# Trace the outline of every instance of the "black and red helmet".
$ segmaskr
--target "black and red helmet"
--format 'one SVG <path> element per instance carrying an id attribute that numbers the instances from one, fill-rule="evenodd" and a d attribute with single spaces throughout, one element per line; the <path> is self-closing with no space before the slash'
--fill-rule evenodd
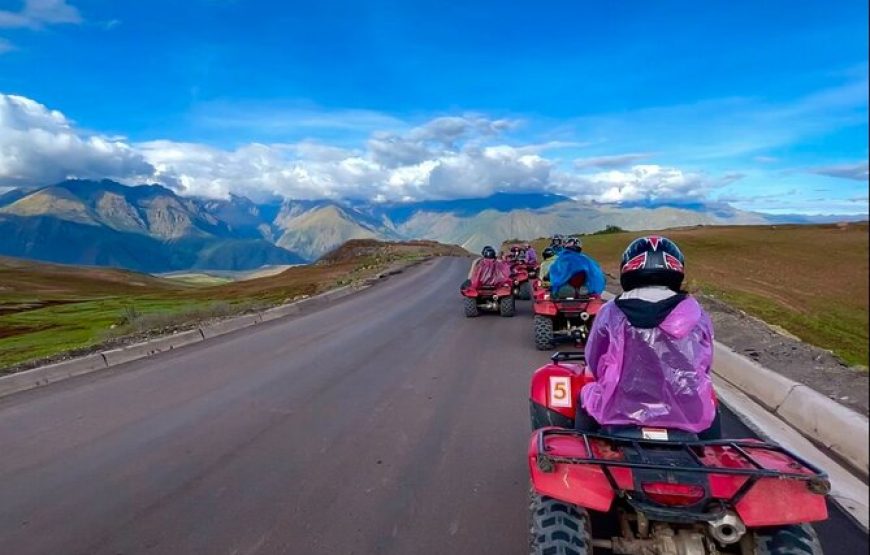
<path id="1" fill-rule="evenodd" d="M 639 238 L 635 240 L 627 247 L 622 256 L 620 271 L 620 280 L 623 290 L 628 291 L 638 287 L 655 285 L 664 286 L 676 291 L 680 290 L 685 274 L 684 269 L 685 259 L 681 250 L 674 242 L 665 237 L 652 235 Z"/>

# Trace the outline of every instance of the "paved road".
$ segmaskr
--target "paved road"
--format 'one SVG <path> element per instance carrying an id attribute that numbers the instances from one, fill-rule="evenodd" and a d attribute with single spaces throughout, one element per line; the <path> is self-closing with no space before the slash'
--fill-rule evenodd
<path id="1" fill-rule="evenodd" d="M 528 436 L 527 385 L 530 371 L 545 359 L 532 347 L 527 306 L 517 318 L 463 319 L 457 291 L 468 261 L 443 258 L 315 313 L 207 342 L 161 356 L 0 400 L 0 555 L 191 554 L 523 554 L 527 543 L 527 477 L 524 455 Z M 867 553 L 867 538 L 838 513 L 821 528 L 829 554 Z M 730 417 L 727 426 L 736 433 L 740 424 Z"/>

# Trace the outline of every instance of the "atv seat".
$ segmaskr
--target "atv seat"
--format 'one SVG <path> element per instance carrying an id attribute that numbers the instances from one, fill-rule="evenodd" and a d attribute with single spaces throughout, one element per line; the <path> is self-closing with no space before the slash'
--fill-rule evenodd
<path id="1" fill-rule="evenodd" d="M 582 299 L 588 297 L 589 291 L 585 285 L 586 281 L 586 272 L 578 272 L 564 285 L 554 294 L 554 298 L 559 299 Z"/>

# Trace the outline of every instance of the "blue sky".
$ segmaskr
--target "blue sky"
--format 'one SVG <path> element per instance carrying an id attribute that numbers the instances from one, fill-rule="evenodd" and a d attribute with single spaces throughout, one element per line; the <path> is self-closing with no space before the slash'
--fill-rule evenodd
<path id="1" fill-rule="evenodd" d="M 502 2 L 186 0 L 180 1 L 0 0 L 0 94 L 6 94 L 5 115 L 0 102 L 0 185 L 31 186 L 60 175 L 91 176 L 100 172 L 128 181 L 156 179 L 194 194 L 271 193 L 303 197 L 348 195 L 390 199 L 439 198 L 505 191 L 548 190 L 590 200 L 670 202 L 723 199 L 743 208 L 785 212 L 867 212 L 867 5 L 865 1 L 820 2 L 748 1 Z M 33 139 L 38 130 L 58 138 L 58 143 L 80 142 L 75 153 L 46 147 Z M 51 109 L 63 114 L 48 125 L 40 114 Z M 37 143 L 30 152 L 11 151 L 25 140 Z M 27 171 L 33 165 L 50 165 L 52 171 Z M 13 96 L 37 103 L 36 107 L 9 100 Z"/>

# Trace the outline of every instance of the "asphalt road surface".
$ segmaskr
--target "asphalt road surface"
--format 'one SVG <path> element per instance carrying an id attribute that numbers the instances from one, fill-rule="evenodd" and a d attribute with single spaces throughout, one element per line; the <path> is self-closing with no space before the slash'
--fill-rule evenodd
<path id="1" fill-rule="evenodd" d="M 518 317 L 464 319 L 458 289 L 467 272 L 467 260 L 439 259 L 314 313 L 269 324 L 156 357 L 0 400 L 0 555 L 186 554 L 522 554 L 527 553 L 527 389 L 530 372 L 547 359 L 533 347 L 528 303 L 521 303 Z M 836 510 L 830 521 L 819 526 L 828 554 L 867 553 L 867 537 Z M 731 433 L 747 433 L 730 414 L 725 428 Z"/>

